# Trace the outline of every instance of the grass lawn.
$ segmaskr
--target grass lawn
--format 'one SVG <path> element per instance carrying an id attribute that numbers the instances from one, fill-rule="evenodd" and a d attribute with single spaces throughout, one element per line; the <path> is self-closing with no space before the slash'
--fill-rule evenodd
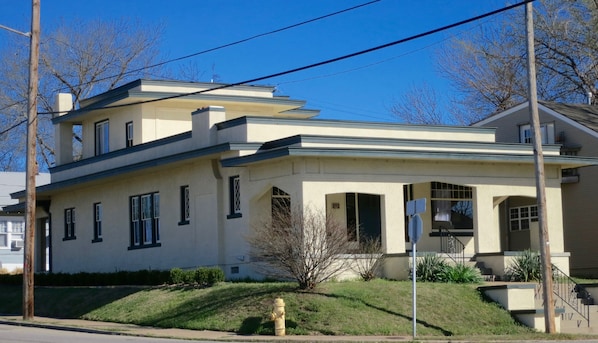
<path id="1" fill-rule="evenodd" d="M 412 335 L 412 325 L 411 282 L 375 280 L 370 282 L 332 282 L 321 285 L 313 292 L 299 292 L 293 283 L 222 283 L 210 288 L 201 289 L 163 286 L 150 288 L 113 287 L 40 287 L 35 290 L 35 316 L 71 318 L 128 323 L 160 327 L 172 327 L 201 330 L 233 331 L 244 334 L 273 334 L 273 324 L 269 318 L 274 298 L 281 296 L 286 304 L 286 320 L 287 334 L 361 335 Z M 484 301 L 474 285 L 431 283 L 418 283 L 417 302 L 417 336 L 455 336 L 459 337 L 484 336 L 509 336 L 514 339 L 545 338 L 544 334 L 539 334 L 515 322 L 508 313 L 495 304 Z M 0 286 L 0 314 L 21 314 L 22 287 L 11 286 Z"/>

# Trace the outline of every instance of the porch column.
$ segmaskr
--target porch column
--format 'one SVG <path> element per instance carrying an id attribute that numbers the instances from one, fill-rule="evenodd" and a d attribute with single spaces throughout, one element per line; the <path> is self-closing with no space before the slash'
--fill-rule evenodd
<path id="1" fill-rule="evenodd" d="M 381 198 L 381 219 L 382 225 L 381 232 L 381 236 L 384 252 L 390 254 L 405 252 L 405 213 L 404 209 L 403 184 L 394 184 L 388 187 L 386 191 Z"/>
<path id="2" fill-rule="evenodd" d="M 492 194 L 490 188 L 482 186 L 477 186 L 473 188 L 473 207 L 474 213 L 473 217 L 474 235 L 474 241 L 475 253 L 492 253 L 501 251 L 500 236 L 500 228 L 498 212 L 498 206 L 494 206 Z"/>

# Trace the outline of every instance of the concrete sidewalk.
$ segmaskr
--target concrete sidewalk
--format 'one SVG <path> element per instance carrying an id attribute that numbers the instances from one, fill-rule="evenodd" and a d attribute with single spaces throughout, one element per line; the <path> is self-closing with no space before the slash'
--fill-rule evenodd
<path id="1" fill-rule="evenodd" d="M 34 317 L 34 320 L 28 321 L 23 320 L 21 316 L 0 316 L 0 324 L 15 325 L 82 332 L 98 333 L 103 334 L 182 339 L 192 340 L 223 341 L 284 342 L 389 342 L 407 342 L 412 340 L 412 336 L 330 336 L 326 335 L 308 336 L 304 335 L 274 336 L 248 335 L 239 335 L 235 333 L 213 331 L 147 327 L 130 324 L 124 324 L 73 319 L 61 319 L 41 317 Z M 447 342 L 448 340 L 425 339 L 426 342 Z"/>

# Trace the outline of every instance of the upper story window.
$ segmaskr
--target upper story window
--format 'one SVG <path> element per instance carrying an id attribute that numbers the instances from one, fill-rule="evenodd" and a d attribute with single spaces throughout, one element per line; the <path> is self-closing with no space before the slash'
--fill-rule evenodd
<path id="1" fill-rule="evenodd" d="M 133 122 L 127 122 L 126 125 L 126 147 L 132 147 L 133 145 Z"/>
<path id="2" fill-rule="evenodd" d="M 109 152 L 109 121 L 107 120 L 95 123 L 95 156 L 100 155 Z"/>
<path id="3" fill-rule="evenodd" d="M 555 144 L 555 140 L 554 123 L 544 123 L 540 125 L 540 129 L 542 141 L 542 144 Z M 532 132 L 530 124 L 519 125 L 520 137 L 520 143 L 532 143 Z"/>

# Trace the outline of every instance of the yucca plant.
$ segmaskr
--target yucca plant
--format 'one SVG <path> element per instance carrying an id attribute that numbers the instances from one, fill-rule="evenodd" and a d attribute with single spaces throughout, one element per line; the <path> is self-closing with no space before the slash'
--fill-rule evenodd
<path id="1" fill-rule="evenodd" d="M 482 283 L 483 279 L 478 269 L 468 265 L 462 264 L 455 264 L 457 265 L 448 266 L 445 270 L 445 274 L 443 278 L 445 282 L 460 283 Z"/>
<path id="2" fill-rule="evenodd" d="M 447 268 L 449 267 L 445 261 L 437 255 L 433 254 L 425 254 L 422 258 L 418 259 L 416 266 L 416 272 L 417 280 L 429 282 L 443 282 L 445 277 Z"/>
<path id="3" fill-rule="evenodd" d="M 522 254 L 516 257 L 508 268 L 507 273 L 508 278 L 512 281 L 528 282 L 533 281 L 539 281 L 542 279 L 541 274 L 541 262 L 540 258 L 539 253 L 529 250 L 525 250 Z"/>

